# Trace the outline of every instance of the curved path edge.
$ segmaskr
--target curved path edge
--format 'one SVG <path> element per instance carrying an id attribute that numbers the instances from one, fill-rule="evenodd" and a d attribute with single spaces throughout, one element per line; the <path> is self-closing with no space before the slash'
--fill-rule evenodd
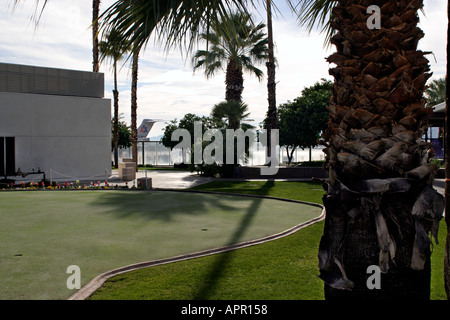
<path id="1" fill-rule="evenodd" d="M 317 217 L 297 225 L 279 233 L 257 239 L 220 247 L 182 255 L 133 264 L 108 271 L 97 276 L 71 296 L 67 300 L 84 300 L 91 296 L 96 291 L 109 279 L 118 275 L 139 269 L 192 259 L 230 251 L 268 242 L 288 236 L 295 233 L 301 229 L 317 223 L 325 218 L 325 207 L 319 204 L 297 200 L 260 195 L 242 194 L 231 193 L 211 191 L 185 190 L 169 189 L 151 189 L 157 191 L 165 191 L 184 192 L 203 193 L 218 194 L 236 196 L 253 197 L 291 202 L 319 207 L 322 208 L 321 214 Z"/>

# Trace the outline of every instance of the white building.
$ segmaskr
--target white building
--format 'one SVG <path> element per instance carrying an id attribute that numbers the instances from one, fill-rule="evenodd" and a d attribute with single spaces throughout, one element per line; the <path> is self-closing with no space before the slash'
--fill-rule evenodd
<path id="1" fill-rule="evenodd" d="M 77 71 L 0 63 L 0 178 L 7 176 L 12 179 L 19 172 L 33 172 L 41 171 L 49 174 L 51 169 L 56 178 L 71 177 L 82 179 L 105 173 L 111 169 L 111 101 L 104 98 L 104 75 L 100 73 Z"/>

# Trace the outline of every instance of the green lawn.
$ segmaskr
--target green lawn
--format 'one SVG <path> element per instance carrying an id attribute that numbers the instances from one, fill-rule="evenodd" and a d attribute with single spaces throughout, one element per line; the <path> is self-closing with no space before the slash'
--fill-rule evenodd
<path id="1" fill-rule="evenodd" d="M 280 232 L 320 215 L 322 209 L 305 205 L 274 200 L 237 196 L 161 191 L 140 191 L 91 191 L 0 191 L 0 299 L 65 299 L 75 292 L 66 288 L 66 281 L 69 276 L 66 272 L 68 265 L 80 266 L 82 286 L 101 273 L 120 267 L 140 262 L 176 256 L 263 237 Z"/>
<path id="2" fill-rule="evenodd" d="M 134 271 L 113 278 L 94 294 L 90 299 L 145 299 L 166 300 L 217 299 L 247 299 L 251 300 L 268 299 L 323 300 L 323 282 L 318 278 L 317 259 L 318 246 L 323 228 L 323 222 L 319 222 L 288 237 L 263 244 L 222 254 Z M 219 181 L 196 187 L 198 189 L 266 195 L 296 199 L 320 203 L 323 192 L 319 184 L 300 182 L 233 182 Z M 434 301 L 446 298 L 443 286 L 443 266 L 445 231 L 439 235 L 441 245 L 434 245 L 432 260 L 432 274 L 431 297 Z M 445 222 L 441 222 L 441 230 L 445 230 Z"/>
<path id="3" fill-rule="evenodd" d="M 207 194 L 142 192 L 131 191 L 33 191 L 29 192 L 0 192 L 0 299 L 65 299 L 74 292 L 66 288 L 67 268 L 71 264 L 80 265 L 83 285 L 99 274 L 117 267 L 198 250 L 261 236 L 262 233 L 276 232 L 299 222 L 298 204 L 282 202 L 282 206 L 272 207 L 277 201 Z M 91 299 L 306 299 L 310 300 L 323 299 L 323 283 L 317 276 L 317 250 L 323 227 L 323 221 L 282 239 L 226 253 L 129 272 L 109 280 Z M 320 184 L 303 182 L 241 182 L 219 181 L 194 188 L 200 190 L 255 194 L 288 198 L 319 203 L 324 192 Z M 432 299 L 445 299 L 443 284 L 443 265 L 445 234 L 445 222 L 441 222 L 440 245 L 434 245 L 432 260 Z M 296 217 L 285 225 L 278 225 L 280 218 L 269 221 L 261 218 L 281 214 L 286 218 L 291 214 Z M 216 219 L 220 228 L 209 223 Z M 232 212 L 240 212 L 233 219 Z"/>

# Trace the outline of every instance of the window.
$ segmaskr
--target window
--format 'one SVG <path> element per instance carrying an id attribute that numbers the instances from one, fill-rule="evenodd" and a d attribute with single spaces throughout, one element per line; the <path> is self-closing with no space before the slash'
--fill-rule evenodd
<path id="1" fill-rule="evenodd" d="M 0 137 L 0 176 L 4 176 L 11 175 L 15 174 L 15 137 Z"/>

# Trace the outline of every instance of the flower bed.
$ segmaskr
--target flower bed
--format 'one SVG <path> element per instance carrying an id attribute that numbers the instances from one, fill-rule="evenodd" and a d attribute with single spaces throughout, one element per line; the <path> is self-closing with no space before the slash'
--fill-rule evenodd
<path id="1" fill-rule="evenodd" d="M 80 183 L 78 179 L 75 183 L 66 181 L 63 183 L 54 182 L 52 183 L 42 181 L 38 183 L 39 182 L 22 182 L 19 184 L 15 184 L 12 182 L 10 182 L 7 187 L 0 188 L 1 191 L 11 191 L 50 190 L 93 190 L 124 189 L 128 189 L 128 183 L 124 186 L 119 186 L 118 184 L 112 185 L 108 181 L 100 182 L 102 181 L 92 182 L 88 183 L 90 184 Z"/>

